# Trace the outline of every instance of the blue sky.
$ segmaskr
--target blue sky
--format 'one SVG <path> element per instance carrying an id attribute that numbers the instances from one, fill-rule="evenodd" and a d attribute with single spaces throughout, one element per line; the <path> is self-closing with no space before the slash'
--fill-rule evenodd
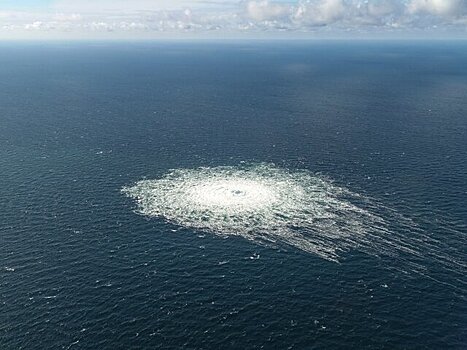
<path id="1" fill-rule="evenodd" d="M 53 3 L 53 0 L 0 0 L 0 9 L 20 9 L 22 10 L 27 9 L 44 9 L 48 6 Z"/>
<path id="2" fill-rule="evenodd" d="M 182 38 L 320 38 L 467 38 L 467 0 L 270 0 L 0 0 L 0 39 L 100 39 L 104 38 L 119 39 Z"/>

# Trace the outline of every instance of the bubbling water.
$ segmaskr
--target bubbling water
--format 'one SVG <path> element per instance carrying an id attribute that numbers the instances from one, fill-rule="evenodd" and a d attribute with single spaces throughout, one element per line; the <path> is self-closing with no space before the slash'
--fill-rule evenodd
<path id="1" fill-rule="evenodd" d="M 140 181 L 129 187 L 124 187 L 122 191 L 137 202 L 139 214 L 151 217 L 162 218 L 174 224 L 222 236 L 239 236 L 263 245 L 278 247 L 293 247 L 331 261 L 338 262 L 344 253 L 354 249 L 378 257 L 388 256 L 397 263 L 394 269 L 420 274 L 450 287 L 452 283 L 441 281 L 431 275 L 426 264 L 428 258 L 433 269 L 433 262 L 450 274 L 455 273 L 461 281 L 467 272 L 467 266 L 463 260 L 458 258 L 459 253 L 449 247 L 440 248 L 442 243 L 420 228 L 411 220 L 373 200 L 337 185 L 327 178 L 307 171 L 291 171 L 268 164 L 254 164 L 250 165 L 174 170 L 159 179 Z M 467 288 L 465 282 L 460 289 L 463 294 Z"/>
<path id="2" fill-rule="evenodd" d="M 249 166 L 229 167 L 221 167 L 174 170 L 160 179 L 140 181 L 133 186 L 124 188 L 123 192 L 138 202 L 138 213 L 153 217 L 160 217 L 178 225 L 201 230 L 223 236 L 234 235 L 263 244 L 277 246 L 288 245 L 320 256 L 325 259 L 337 261 L 340 252 L 368 243 L 370 235 L 386 233 L 386 221 L 363 206 L 366 199 L 359 195 L 336 185 L 330 180 L 305 171 L 292 172 L 269 164 L 258 164 Z"/>
<path id="3" fill-rule="evenodd" d="M 254 181 L 250 179 L 234 178 L 230 179 L 219 179 L 204 181 L 187 189 L 187 198 L 198 205 L 206 207 L 223 209 L 227 211 L 231 210 L 240 211 L 249 211 L 253 208 L 259 209 L 259 208 L 273 204 L 279 199 L 274 190 L 269 186 L 258 181 Z"/>

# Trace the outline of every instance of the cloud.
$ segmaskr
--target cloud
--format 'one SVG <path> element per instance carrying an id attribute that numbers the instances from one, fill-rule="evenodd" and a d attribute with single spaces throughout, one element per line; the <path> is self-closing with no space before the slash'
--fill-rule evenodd
<path id="1" fill-rule="evenodd" d="M 465 15 L 467 10 L 467 2 L 464 0 L 411 0 L 408 5 L 408 9 L 409 13 L 416 14 L 427 14 L 436 16 L 447 17 L 456 17 Z"/>
<path id="2" fill-rule="evenodd" d="M 171 33 L 180 34 L 193 33 L 201 36 L 206 33 L 240 35 L 260 33 L 273 36 L 280 32 L 318 34 L 322 32 L 331 33 L 395 33 L 400 36 L 415 31 L 452 31 L 467 38 L 467 0 L 280 0 L 117 0 L 55 0 L 46 8 L 25 10 L 24 6 L 20 9 L 3 11 L 0 4 L 0 37 L 10 35 L 16 31 L 55 33 L 72 33 L 76 36 L 92 33 L 112 33 L 116 38 L 122 33 L 131 33 L 136 39 L 141 33 L 145 35 Z"/>
<path id="3" fill-rule="evenodd" d="M 274 20 L 276 19 L 283 18 L 289 15 L 291 10 L 290 6 L 272 2 L 264 0 L 265 1 L 246 1 L 246 11 L 247 17 L 256 21 Z"/>
<path id="4" fill-rule="evenodd" d="M 307 25 L 327 25 L 335 22 L 343 18 L 347 9 L 347 7 L 343 0 L 324 0 L 320 1 L 305 1 L 300 3 L 293 16 L 293 19 Z"/>
<path id="5" fill-rule="evenodd" d="M 379 18 L 382 17 L 395 14 L 396 15 L 400 15 L 403 6 L 400 2 L 392 0 L 382 0 L 378 1 L 373 1 L 367 2 L 362 6 L 367 11 L 370 16 Z"/>

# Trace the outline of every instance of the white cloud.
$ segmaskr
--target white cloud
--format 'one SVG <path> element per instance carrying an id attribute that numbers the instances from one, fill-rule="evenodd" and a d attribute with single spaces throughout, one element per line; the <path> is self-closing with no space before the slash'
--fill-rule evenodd
<path id="1" fill-rule="evenodd" d="M 395 14 L 399 15 L 403 6 L 400 1 L 388 0 L 382 0 L 378 1 L 373 1 L 367 2 L 364 6 L 369 15 L 373 17 L 382 17 Z"/>
<path id="2" fill-rule="evenodd" d="M 290 15 L 291 6 L 281 4 L 272 2 L 270 1 L 265 0 L 261 1 L 246 1 L 246 13 L 249 18 L 258 21 L 273 20 L 286 17 L 286 16 Z"/>
<path id="3" fill-rule="evenodd" d="M 116 38 L 122 33 L 133 33 L 133 37 L 138 37 L 138 33 L 195 33 L 199 34 L 217 32 L 221 36 L 225 33 L 268 33 L 273 36 L 280 32 L 303 33 L 318 33 L 322 31 L 340 33 L 360 33 L 385 32 L 392 33 L 396 30 L 400 35 L 412 31 L 434 30 L 441 31 L 451 30 L 467 37 L 467 0 L 282 0 L 108 0 L 56 0 L 48 9 L 23 11 L 0 11 L 0 37 L 10 36 L 17 30 L 26 30 L 30 32 L 59 33 L 72 33 L 76 36 L 85 33 L 112 33 Z"/>
<path id="4" fill-rule="evenodd" d="M 455 16 L 461 16 L 466 14 L 467 9 L 467 5 L 465 0 L 411 0 L 408 5 L 408 9 L 409 13 L 416 14 L 428 14 L 438 16 L 448 17 Z"/>
<path id="5" fill-rule="evenodd" d="M 65 22 L 69 21 L 72 22 L 77 22 L 82 20 L 82 16 L 80 14 L 74 13 L 58 13 L 54 14 L 53 18 L 58 21 Z"/>
<path id="6" fill-rule="evenodd" d="M 46 29 L 47 29 L 48 26 L 49 25 L 40 21 L 35 21 L 35 22 L 28 24 L 25 25 L 25 29 L 28 30 Z"/>
<path id="7" fill-rule="evenodd" d="M 311 1 L 309 0 L 300 2 L 296 10 L 293 18 L 297 21 L 309 25 L 327 25 L 342 19 L 347 9 L 343 0 L 329 0 Z"/>

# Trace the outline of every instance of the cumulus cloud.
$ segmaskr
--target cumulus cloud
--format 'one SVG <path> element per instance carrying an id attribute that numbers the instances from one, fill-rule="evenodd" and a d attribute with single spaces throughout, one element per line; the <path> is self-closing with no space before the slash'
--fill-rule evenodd
<path id="1" fill-rule="evenodd" d="M 273 20 L 277 19 L 284 18 L 289 15 L 291 10 L 290 6 L 285 5 L 265 0 L 261 1 L 246 1 L 246 13 L 249 18 L 258 21 Z"/>
<path id="2" fill-rule="evenodd" d="M 365 8 L 369 15 L 375 17 L 381 17 L 390 15 L 394 14 L 399 15 L 403 7 L 401 3 L 393 0 L 382 0 L 378 1 L 373 1 L 364 3 L 361 7 Z"/>
<path id="3" fill-rule="evenodd" d="M 461 16 L 466 14 L 467 4 L 466 0 L 412 0 L 408 5 L 408 12 L 415 14 L 427 14 L 437 16 L 449 17 L 454 16 Z"/>
<path id="4" fill-rule="evenodd" d="M 404 33 L 413 30 L 448 30 L 455 31 L 467 37 L 467 0 L 280 0 L 131 0 L 56 0 L 46 9 L 6 11 L 0 6 L 0 35 L 17 30 L 77 33 L 102 32 L 115 34 L 133 32 L 135 37 L 140 33 L 202 33 L 217 32 L 220 36 L 224 33 L 269 33 L 273 36 L 276 32 L 307 33 L 318 33 L 324 29 L 328 32 L 341 32 L 352 33 L 393 32 Z"/>
<path id="5" fill-rule="evenodd" d="M 305 1 L 300 3 L 296 9 L 294 14 L 293 19 L 302 23 L 310 25 L 327 25 L 335 22 L 343 18 L 347 9 L 343 0 L 323 0 L 321 1 Z"/>

